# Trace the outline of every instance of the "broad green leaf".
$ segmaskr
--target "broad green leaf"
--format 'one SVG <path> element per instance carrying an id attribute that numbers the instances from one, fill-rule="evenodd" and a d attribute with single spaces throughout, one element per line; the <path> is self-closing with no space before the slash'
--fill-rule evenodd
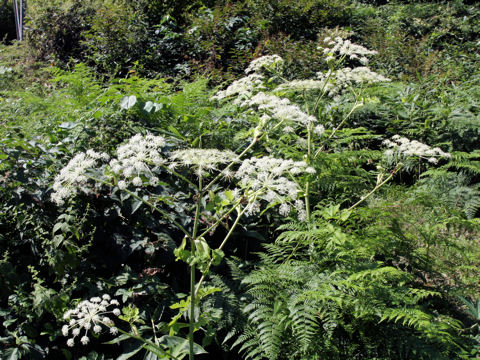
<path id="1" fill-rule="evenodd" d="M 130 95 L 132 96 L 125 96 L 122 100 L 120 104 L 121 108 L 127 110 L 131 108 L 136 104 L 137 100 L 136 96 L 134 95 Z"/>

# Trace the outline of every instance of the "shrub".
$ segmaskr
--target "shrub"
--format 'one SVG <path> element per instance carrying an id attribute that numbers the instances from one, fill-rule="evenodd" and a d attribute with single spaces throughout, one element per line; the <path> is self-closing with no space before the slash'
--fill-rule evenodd
<path id="1" fill-rule="evenodd" d="M 193 66 L 197 65 L 197 70 L 208 71 L 212 71 L 217 68 L 220 71 L 231 71 L 235 73 L 242 72 L 246 65 L 252 58 L 253 52 L 260 36 L 261 29 L 255 17 L 250 14 L 240 3 L 234 3 L 223 6 L 216 6 L 212 8 L 202 8 L 190 18 L 191 24 L 187 30 L 185 36 L 188 43 L 191 56 L 191 62 Z"/>
<path id="2" fill-rule="evenodd" d="M 8 42 L 16 38 L 16 34 L 14 16 L 13 7 L 11 1 L 3 0 L 0 4 L 0 41 L 5 40 Z"/>
<path id="3" fill-rule="evenodd" d="M 80 59 L 84 56 L 85 47 L 83 47 L 81 43 L 83 32 L 90 28 L 90 17 L 95 14 L 96 8 L 94 0 L 82 2 L 45 2 L 39 1 L 33 2 L 27 14 L 26 35 L 26 40 L 35 56 L 42 58 L 52 56 L 63 64 L 71 58 Z"/>
<path id="4" fill-rule="evenodd" d="M 295 2 L 287 0 L 271 0 L 267 1 L 249 0 L 245 1 L 252 14 L 261 17 L 266 23 L 270 34 L 284 33 L 291 36 L 294 40 L 303 39 L 315 40 L 318 30 L 323 27 L 332 27 L 345 25 L 350 15 L 352 9 L 350 0 L 337 0 L 333 1 L 323 0 L 300 0 Z"/>

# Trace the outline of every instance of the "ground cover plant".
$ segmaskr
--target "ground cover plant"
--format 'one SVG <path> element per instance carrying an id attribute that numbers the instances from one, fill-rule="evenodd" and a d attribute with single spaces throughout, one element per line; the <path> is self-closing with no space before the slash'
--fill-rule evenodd
<path id="1" fill-rule="evenodd" d="M 478 6 L 459 1 L 454 3 L 325 1 L 162 2 L 94 1 L 84 3 L 32 1 L 25 44 L 0 45 L 0 192 L 2 208 L 0 212 L 0 359 L 475 359 L 480 355 L 479 208 L 478 96 L 480 85 L 475 52 Z"/>

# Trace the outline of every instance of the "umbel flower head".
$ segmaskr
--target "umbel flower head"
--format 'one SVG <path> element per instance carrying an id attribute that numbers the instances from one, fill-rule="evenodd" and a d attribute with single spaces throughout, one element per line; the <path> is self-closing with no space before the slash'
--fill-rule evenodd
<path id="1" fill-rule="evenodd" d="M 127 187 L 130 183 L 137 187 L 144 185 L 144 178 L 148 180 L 150 185 L 155 186 L 159 180 L 154 174 L 158 167 L 165 164 L 166 160 L 162 156 L 162 150 L 166 145 L 166 141 L 164 137 L 150 134 L 145 135 L 135 134 L 128 142 L 117 149 L 117 158 L 110 161 L 110 169 L 122 179 L 118 184 L 120 189 Z"/>
<path id="2" fill-rule="evenodd" d="M 170 157 L 172 161 L 169 167 L 175 167 L 179 165 L 188 167 L 191 166 L 195 169 L 197 174 L 200 175 L 207 171 L 218 170 L 218 164 L 227 164 L 236 160 L 237 156 L 235 153 L 229 150 L 207 149 L 196 149 L 192 149 L 178 150 L 171 153 Z"/>
<path id="3" fill-rule="evenodd" d="M 60 205 L 64 204 L 64 200 L 76 194 L 78 188 L 86 185 L 89 179 L 86 173 L 93 168 L 97 167 L 102 160 L 105 161 L 109 159 L 109 156 L 105 153 L 98 153 L 92 150 L 89 150 L 85 153 L 79 153 L 65 166 L 55 178 L 53 186 L 54 191 L 51 196 L 52 201 Z"/>
<path id="4" fill-rule="evenodd" d="M 299 220 L 304 220 L 306 215 L 304 205 L 302 201 L 297 199 L 300 190 L 296 182 L 286 177 L 293 177 L 303 173 L 311 174 L 315 174 L 315 170 L 307 165 L 304 161 L 299 161 L 287 160 L 270 157 L 263 157 L 261 158 L 253 158 L 244 160 L 236 173 L 236 177 L 240 179 L 239 183 L 241 187 L 256 195 L 255 196 L 270 203 L 276 203 L 280 204 L 279 211 L 280 215 L 287 216 L 290 212 L 290 202 L 295 201 L 294 207 L 297 209 Z M 259 208 L 259 203 L 251 202 L 248 213 L 255 213 Z"/>
<path id="5" fill-rule="evenodd" d="M 80 341 L 83 345 L 87 345 L 89 341 L 88 333 L 90 329 L 96 334 L 101 333 L 104 328 L 108 328 L 111 334 L 116 335 L 118 330 L 111 318 L 119 316 L 121 312 L 118 306 L 120 305 L 118 301 L 111 298 L 107 293 L 100 297 L 94 297 L 89 300 L 85 300 L 81 302 L 73 309 L 69 310 L 64 314 L 64 320 L 69 322 L 62 327 L 62 333 L 65 337 L 69 337 L 66 344 L 70 347 L 75 346 L 75 339 L 80 336 Z"/>
<path id="6" fill-rule="evenodd" d="M 266 70 L 273 70 L 283 67 L 284 60 L 280 56 L 275 54 L 276 55 L 268 55 L 260 57 L 252 61 L 249 65 L 245 71 L 246 75 L 253 72 L 256 73 L 260 73 Z"/>
<path id="7" fill-rule="evenodd" d="M 222 90 L 212 97 L 211 100 L 218 100 L 218 101 L 235 96 L 234 104 L 238 104 L 246 99 L 250 98 L 257 92 L 261 90 L 265 90 L 265 78 L 263 74 L 265 70 L 270 70 L 280 69 L 283 65 L 283 59 L 277 55 L 266 55 L 258 58 L 252 61 L 245 71 L 248 75 L 235 81 L 224 90 Z"/>
<path id="8" fill-rule="evenodd" d="M 336 70 L 330 70 L 325 73 L 321 72 L 316 73 L 320 82 L 325 83 L 324 90 L 329 96 L 333 96 L 341 92 L 346 88 L 352 85 L 369 84 L 380 82 L 387 82 L 391 80 L 375 72 L 364 66 L 360 67 L 352 68 L 347 67 Z"/>
<path id="9" fill-rule="evenodd" d="M 212 97 L 211 100 L 217 100 L 219 101 L 234 96 L 238 96 L 234 103 L 237 103 L 243 99 L 251 97 L 253 93 L 259 90 L 265 89 L 264 82 L 264 77 L 260 74 L 254 73 L 236 80 L 231 84 L 224 90 L 218 91 L 217 94 Z"/>
<path id="10" fill-rule="evenodd" d="M 260 92 L 251 98 L 243 102 L 241 106 L 251 107 L 255 107 L 259 110 L 267 111 L 272 118 L 285 121 L 294 124 L 300 124 L 303 126 L 307 126 L 318 121 L 315 117 L 307 114 L 301 110 L 299 106 L 290 102 L 290 100 L 286 98 L 280 98 L 274 95 L 267 94 L 262 92 Z"/>
<path id="11" fill-rule="evenodd" d="M 56 177 L 53 186 L 54 191 L 51 196 L 52 200 L 59 205 L 62 205 L 66 199 L 75 195 L 79 189 L 86 188 L 91 177 L 95 174 L 95 180 L 90 180 L 98 185 L 102 185 L 97 180 L 102 177 L 111 180 L 112 174 L 119 178 L 118 185 L 119 189 L 125 189 L 131 184 L 138 187 L 143 185 L 146 180 L 148 185 L 156 186 L 160 180 L 155 176 L 155 173 L 161 165 L 165 164 L 166 160 L 162 156 L 162 150 L 166 145 L 166 141 L 163 137 L 150 134 L 144 135 L 137 134 L 130 139 L 127 143 L 119 147 L 117 151 L 118 157 L 109 162 L 111 172 L 106 172 L 100 173 L 99 170 L 105 170 L 102 166 L 109 160 L 109 156 L 104 153 L 98 153 L 90 149 L 85 153 L 79 153 L 64 167 Z"/>
<path id="12" fill-rule="evenodd" d="M 326 37 L 323 41 L 323 46 L 318 47 L 327 55 L 327 62 L 334 58 L 335 55 L 340 55 L 340 57 L 347 57 L 351 60 L 357 60 L 363 65 L 368 64 L 368 60 L 367 56 L 374 55 L 378 54 L 378 51 L 370 50 L 360 45 L 352 43 L 349 39 L 344 40 L 339 36 L 337 36 L 332 39 L 331 37 Z"/>
<path id="13" fill-rule="evenodd" d="M 433 148 L 427 145 L 415 140 L 410 140 L 407 138 L 399 136 L 401 135 L 396 135 L 391 138 L 391 140 L 387 139 L 383 141 L 383 144 L 390 148 L 386 150 L 384 154 L 388 157 L 394 156 L 403 157 L 410 157 L 415 156 L 424 159 L 433 164 L 435 164 L 438 162 L 438 158 L 451 158 L 451 154 L 448 153 L 437 147 Z"/>

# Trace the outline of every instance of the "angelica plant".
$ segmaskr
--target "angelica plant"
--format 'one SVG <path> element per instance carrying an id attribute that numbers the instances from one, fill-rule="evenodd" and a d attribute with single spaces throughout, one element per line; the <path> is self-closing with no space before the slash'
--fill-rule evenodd
<path id="1" fill-rule="evenodd" d="M 296 215 L 298 220 L 310 226 L 310 207 L 311 185 L 321 169 L 315 169 L 315 162 L 321 152 L 328 151 L 325 146 L 361 103 L 357 101 L 346 116 L 335 127 L 325 122 L 326 108 L 319 108 L 323 101 L 328 102 L 333 88 L 344 89 L 359 83 L 372 81 L 372 73 L 362 67 L 355 71 L 345 68 L 334 73 L 332 65 L 327 76 L 320 79 L 277 83 L 281 76 L 268 77 L 281 71 L 284 62 L 277 54 L 256 59 L 246 70 L 246 76 L 215 95 L 211 100 L 220 102 L 233 101 L 251 125 L 249 142 L 236 152 L 226 149 L 204 148 L 185 148 L 180 141 L 164 136 L 138 133 L 117 149 L 115 155 L 100 154 L 91 149 L 77 155 L 60 172 L 53 185 L 52 200 L 60 205 L 81 193 L 91 194 L 108 193 L 121 202 L 128 198 L 135 200 L 135 210 L 143 204 L 182 234 L 174 253 L 177 259 L 185 262 L 190 269 L 189 297 L 173 306 L 180 311 L 168 325 L 174 334 L 176 322 L 183 316 L 188 317 L 188 354 L 190 360 L 194 358 L 194 332 L 201 328 L 196 318 L 199 300 L 212 292 L 202 287 L 211 267 L 222 260 L 224 247 L 244 217 L 259 217 L 265 211 L 276 208 L 279 215 L 285 217 Z M 299 155 L 286 157 L 269 147 L 274 139 L 283 137 L 293 141 L 295 146 L 302 149 Z M 341 56 L 338 65 L 347 56 L 358 54 L 366 57 L 374 53 L 345 42 L 337 51 Z M 228 230 L 217 248 L 211 248 L 207 238 L 223 225 Z M 252 156 L 253 150 L 262 145 L 271 155 Z M 303 103 L 299 104 L 287 95 L 303 92 Z M 368 196 L 393 177 L 394 172 L 384 181 L 380 181 Z M 185 212 L 186 221 L 178 221 L 179 211 Z M 181 200 L 187 203 L 180 210 L 174 205 Z M 308 101 L 308 92 L 312 93 L 313 101 Z M 197 280 L 198 270 L 202 276 Z M 351 75 L 337 76 L 341 73 Z M 381 82 L 387 79 L 377 78 Z"/>
<path id="2" fill-rule="evenodd" d="M 81 193 L 96 194 L 100 192 L 123 193 L 134 198 L 137 203 L 149 206 L 152 211 L 168 221 L 184 235 L 182 243 L 175 251 L 177 258 L 187 263 L 190 268 L 190 296 L 182 306 L 177 306 L 180 315 L 189 316 L 189 358 L 194 359 L 193 333 L 199 328 L 195 324 L 195 314 L 199 299 L 209 293 L 202 290 L 202 284 L 212 265 L 222 260 L 223 248 L 244 216 L 257 216 L 262 208 L 278 207 L 280 215 L 286 216 L 295 211 L 300 220 L 305 218 L 303 202 L 298 198 L 301 191 L 296 178 L 304 173 L 316 172 L 304 162 L 269 157 L 257 158 L 247 158 L 249 150 L 266 134 L 259 131 L 249 145 L 239 154 L 229 150 L 188 148 L 183 148 L 167 138 L 150 134 L 133 136 L 128 142 L 120 146 L 112 157 L 89 150 L 75 156 L 55 178 L 51 200 L 62 206 L 68 199 Z M 101 332 L 101 325 L 110 325 L 99 316 L 106 311 L 105 299 L 97 306 L 97 299 L 81 303 L 82 309 L 68 313 L 69 317 L 76 316 L 68 327 L 63 328 L 64 333 L 74 335 L 68 341 L 68 346 L 73 346 L 75 337 L 80 334 L 79 328 Z M 190 224 L 182 224 L 176 220 L 174 204 L 179 191 L 165 198 L 163 189 L 181 182 L 185 192 L 193 193 Z M 217 249 L 211 249 L 205 238 L 233 215 L 236 214 L 227 234 Z M 82 344 L 89 342 L 86 332 L 81 339 Z M 196 281 L 197 269 L 203 274 L 200 280 Z M 178 316 L 171 323 L 171 327 L 178 320 Z M 210 221 L 202 222 L 206 217 Z"/>
<path id="3" fill-rule="evenodd" d="M 290 81 L 280 80 L 283 62 L 279 55 L 267 55 L 254 60 L 245 72 L 247 76 L 235 82 L 224 90 L 218 92 L 212 99 L 222 102 L 229 101 L 241 108 L 245 114 L 249 114 L 254 128 L 269 131 L 269 138 L 277 137 L 288 147 L 299 148 L 302 152 L 300 160 L 305 161 L 307 167 L 311 167 L 320 153 L 325 150 L 325 145 L 346 122 L 351 115 L 364 104 L 357 87 L 374 83 L 390 80 L 368 68 L 369 57 L 378 53 L 338 36 L 325 38 L 319 47 L 329 67 L 328 71 L 318 73 L 316 79 L 295 79 Z M 329 137 L 325 136 L 327 115 L 336 106 L 341 103 L 339 96 L 347 94 L 353 94 L 355 101 L 350 110 L 337 126 L 331 127 Z M 313 174 L 305 173 L 302 182 L 302 187 L 305 206 L 303 218 L 308 222 L 310 218 L 310 193 Z M 353 68 L 344 65 L 347 60 L 351 63 L 359 62 L 361 66 Z M 302 104 L 295 103 L 291 98 L 298 99 L 299 94 L 302 98 Z M 281 209 L 286 210 L 286 204 Z M 268 146 L 265 150 L 270 151 Z"/>

